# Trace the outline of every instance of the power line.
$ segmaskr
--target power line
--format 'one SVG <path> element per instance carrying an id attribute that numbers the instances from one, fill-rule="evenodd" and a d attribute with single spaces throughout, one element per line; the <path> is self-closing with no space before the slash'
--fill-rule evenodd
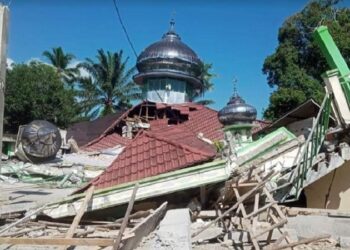
<path id="1" fill-rule="evenodd" d="M 117 3 L 116 0 L 113 0 L 114 5 L 120 24 L 121 25 L 126 37 L 129 44 L 136 58 L 138 57 L 136 56 L 138 56 L 133 44 L 129 36 L 126 28 L 121 17 L 118 6 L 117 7 Z"/>

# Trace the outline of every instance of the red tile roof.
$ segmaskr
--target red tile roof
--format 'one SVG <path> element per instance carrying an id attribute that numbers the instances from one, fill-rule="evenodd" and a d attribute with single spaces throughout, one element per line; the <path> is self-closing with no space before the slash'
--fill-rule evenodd
<path id="1" fill-rule="evenodd" d="M 216 155 L 215 148 L 197 138 L 195 135 L 188 131 L 182 130 L 176 126 L 172 126 L 164 131 L 160 130 L 156 131 L 144 131 L 135 138 L 126 147 L 121 155 L 99 176 L 90 182 L 98 188 L 104 188 L 153 176 L 212 160 Z"/>
<path id="2" fill-rule="evenodd" d="M 224 135 L 222 130 L 223 126 L 219 121 L 217 115 L 217 111 L 211 109 L 205 106 L 198 104 L 194 103 L 174 104 L 168 104 L 156 103 L 157 109 L 161 109 L 170 108 L 171 110 L 175 110 L 179 111 L 183 115 L 188 115 L 188 119 L 179 125 L 183 128 L 191 130 L 195 134 L 201 133 L 207 138 L 213 141 L 223 139 Z"/>
<path id="3" fill-rule="evenodd" d="M 272 122 L 264 120 L 258 120 L 258 119 L 253 122 L 253 124 L 254 126 L 252 130 L 252 134 L 255 134 L 272 124 Z"/>
<path id="4" fill-rule="evenodd" d="M 113 134 L 105 135 L 107 136 L 97 138 L 97 140 L 94 140 L 94 142 L 82 148 L 83 150 L 88 151 L 98 151 L 109 148 L 119 145 L 125 146 L 131 142 L 131 139 L 126 138 L 121 136 L 116 133 L 111 133 Z"/>
<path id="5" fill-rule="evenodd" d="M 144 102 L 129 110 L 122 115 L 117 119 L 102 133 L 100 137 L 92 141 L 85 146 L 85 150 L 95 151 L 100 150 L 120 144 L 126 146 L 124 150 L 114 162 L 99 176 L 91 182 L 98 188 L 104 188 L 160 174 L 194 165 L 211 160 L 216 157 L 216 151 L 214 146 L 209 144 L 198 138 L 198 134 L 202 133 L 203 137 L 214 141 L 223 139 L 222 125 L 219 121 L 217 115 L 217 111 L 195 103 L 173 104 L 150 103 Z M 147 130 L 140 130 L 138 134 L 131 140 L 125 138 L 120 135 L 122 128 L 125 124 L 125 120 L 137 117 L 141 120 L 144 109 L 151 113 L 145 117 L 151 117 L 148 122 L 151 127 Z"/>
<path id="6" fill-rule="evenodd" d="M 74 124 L 69 127 L 68 127 L 67 131 L 66 140 L 67 140 L 72 137 L 74 138 L 78 145 L 78 146 L 82 146 L 93 140 L 97 138 L 109 127 L 111 123 L 119 118 L 125 112 L 117 111 L 116 113 L 108 115 L 105 116 L 92 121 L 85 121 L 77 123 Z"/>
<path id="7" fill-rule="evenodd" d="M 170 118 L 168 117 L 160 118 L 156 120 L 150 120 L 149 123 L 152 129 L 163 128 L 167 127 L 170 119 L 176 117 L 175 111 L 178 111 L 180 115 L 186 117 L 183 122 L 182 120 L 177 126 L 181 127 L 184 130 L 190 130 L 195 134 L 202 133 L 204 137 L 214 141 L 223 139 L 222 125 L 217 118 L 217 111 L 211 109 L 202 105 L 193 103 L 175 104 L 167 104 L 157 103 L 153 105 L 157 111 L 169 110 Z M 143 102 L 127 111 L 116 119 L 110 125 L 101 135 L 84 146 L 83 149 L 90 151 L 101 150 L 113 146 L 113 143 L 109 143 L 110 141 L 114 141 L 118 144 L 125 145 L 131 140 L 125 138 L 114 132 L 115 129 L 128 115 L 147 102 Z M 111 134 L 115 136 L 110 139 Z"/>
<path id="8" fill-rule="evenodd" d="M 224 134 L 222 130 L 223 126 L 219 121 L 217 115 L 217 111 L 208 108 L 197 104 L 197 109 L 189 113 L 188 121 L 186 121 L 180 126 L 188 128 L 192 131 L 197 134 L 202 132 L 205 137 L 213 141 L 224 139 Z"/>

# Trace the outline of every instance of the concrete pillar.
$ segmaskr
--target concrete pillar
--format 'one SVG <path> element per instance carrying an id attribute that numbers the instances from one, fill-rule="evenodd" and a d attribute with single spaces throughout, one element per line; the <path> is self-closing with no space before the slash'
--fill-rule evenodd
<path id="1" fill-rule="evenodd" d="M 2 151 L 3 129 L 4 107 L 5 90 L 6 68 L 7 53 L 8 33 L 8 13 L 9 11 L 7 6 L 0 6 L 0 40 L 1 38 L 0 47 L 0 160 L 1 162 Z"/>

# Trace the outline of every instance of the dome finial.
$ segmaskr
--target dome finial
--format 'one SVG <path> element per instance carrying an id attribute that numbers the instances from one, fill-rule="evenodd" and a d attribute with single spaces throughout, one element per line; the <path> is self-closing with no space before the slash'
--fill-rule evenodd
<path id="1" fill-rule="evenodd" d="M 175 16 L 176 12 L 174 11 L 173 10 L 171 17 L 170 23 L 170 27 L 169 31 L 172 32 L 176 31 L 175 30 Z"/>
<path id="2" fill-rule="evenodd" d="M 237 85 L 238 79 L 235 77 L 234 76 L 232 81 L 233 83 L 233 88 L 234 94 L 233 92 L 233 97 L 237 97 L 238 96 Z"/>

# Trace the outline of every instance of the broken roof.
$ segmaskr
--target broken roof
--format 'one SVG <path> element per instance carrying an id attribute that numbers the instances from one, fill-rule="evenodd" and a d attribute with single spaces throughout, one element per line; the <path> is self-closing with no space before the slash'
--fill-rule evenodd
<path id="1" fill-rule="evenodd" d="M 116 113 L 108 115 L 105 116 L 92 121 L 85 121 L 77 123 L 74 124 L 67 129 L 67 134 L 66 136 L 67 140 L 71 137 L 73 137 L 76 142 L 77 142 L 78 146 L 82 146 L 86 144 L 94 139 L 98 137 L 109 127 L 111 123 L 120 117 L 124 112 L 120 111 L 117 111 Z"/>
<path id="2" fill-rule="evenodd" d="M 156 130 L 157 128 L 174 127 L 180 127 L 184 130 L 188 130 L 197 135 L 197 134 L 202 133 L 205 138 L 215 141 L 223 139 L 222 125 L 219 121 L 217 115 L 217 111 L 211 109 L 205 106 L 193 103 L 175 104 L 166 104 L 147 102 L 142 102 L 129 110 L 110 123 L 110 125 L 101 133 L 99 137 L 91 141 L 84 146 L 84 149 L 89 151 L 94 150 L 101 150 L 112 146 L 113 142 L 126 146 L 131 140 L 122 136 L 122 127 L 126 125 L 126 120 L 131 119 L 135 119 L 151 124 L 150 130 Z"/>
<path id="3" fill-rule="evenodd" d="M 105 171 L 91 182 L 98 188 L 106 188 L 125 183 L 134 181 L 191 166 L 206 162 L 211 161 L 216 157 L 216 149 L 213 143 L 224 138 L 223 125 L 218 121 L 217 111 L 196 103 L 170 104 L 146 102 L 142 102 L 118 117 L 101 135 L 84 146 L 84 149 L 90 151 L 96 151 L 120 145 L 126 146 L 124 150 Z M 133 131 L 133 138 L 129 139 L 122 136 L 123 129 L 130 121 L 136 123 L 145 123 L 149 124 L 149 128 L 139 128 Z"/>
<path id="4" fill-rule="evenodd" d="M 207 142 L 223 139 L 222 125 L 218 120 L 217 111 L 213 110 L 202 105 L 192 103 L 176 104 L 163 104 L 147 102 L 142 102 L 126 112 L 113 121 L 99 137 L 86 144 L 83 149 L 89 151 L 97 151 L 121 145 L 126 146 L 121 155 L 98 177 L 91 182 L 98 188 L 104 188 L 149 177 L 205 162 L 210 161 L 216 157 L 216 151 L 215 146 Z M 142 122 L 150 124 L 149 129 L 139 129 L 133 132 L 133 138 L 131 139 L 122 136 L 122 132 L 128 121 Z"/>
<path id="5" fill-rule="evenodd" d="M 127 145 L 122 154 L 99 176 L 91 182 L 97 188 L 105 188 L 157 175 L 197 164 L 211 160 L 216 156 L 216 152 L 215 148 L 195 137 L 195 135 L 188 131 L 182 130 L 179 128 L 174 128 L 167 131 L 158 132 L 144 131 L 134 139 L 131 143 Z"/>
<path id="6" fill-rule="evenodd" d="M 278 119 L 269 125 L 260 130 L 259 132 L 270 132 L 276 129 L 281 127 L 286 126 L 294 122 L 303 120 L 312 117 L 316 117 L 318 113 L 320 108 L 319 104 L 312 99 L 309 99 L 294 109 L 288 112 Z M 330 120 L 331 124 L 334 124 L 335 120 L 332 116 L 330 116 Z"/>

